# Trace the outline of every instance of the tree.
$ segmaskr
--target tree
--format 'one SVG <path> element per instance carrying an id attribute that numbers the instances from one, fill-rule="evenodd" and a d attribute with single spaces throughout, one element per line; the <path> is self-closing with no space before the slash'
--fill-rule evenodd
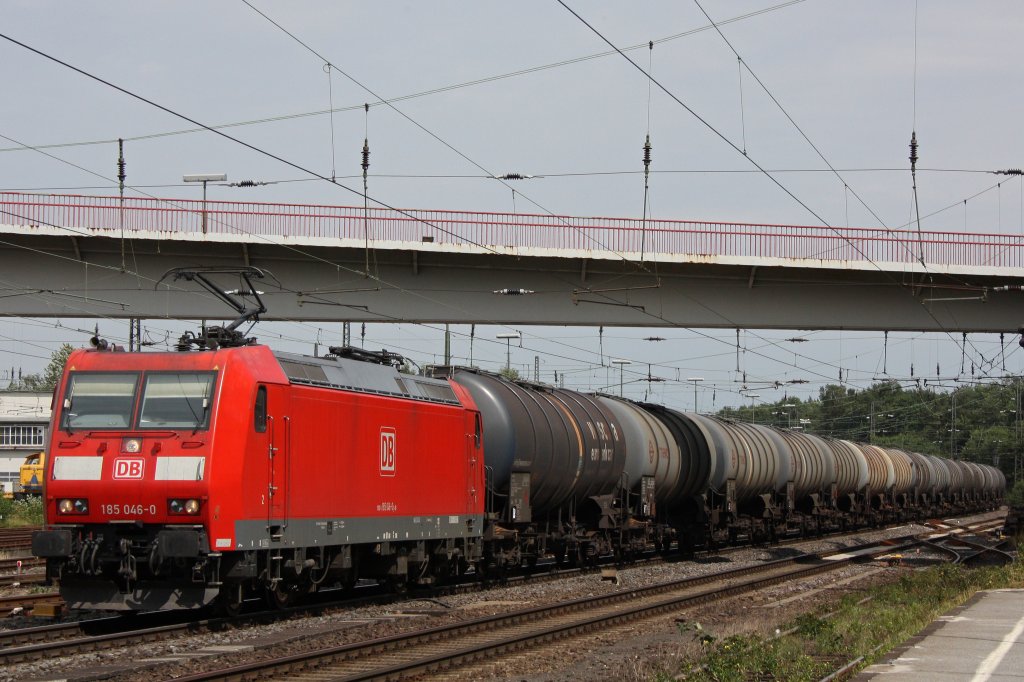
<path id="1" fill-rule="evenodd" d="M 1019 506 L 1024 505 L 1024 478 L 1015 484 L 1010 490 L 1007 496 L 1007 503 L 1013 506 Z"/>
<path id="2" fill-rule="evenodd" d="M 53 391 L 59 382 L 70 354 L 75 350 L 74 346 L 65 343 L 58 349 L 52 353 L 50 362 L 41 374 L 31 374 L 23 376 L 17 381 L 12 381 L 7 390 L 41 391 L 39 392 Z"/>

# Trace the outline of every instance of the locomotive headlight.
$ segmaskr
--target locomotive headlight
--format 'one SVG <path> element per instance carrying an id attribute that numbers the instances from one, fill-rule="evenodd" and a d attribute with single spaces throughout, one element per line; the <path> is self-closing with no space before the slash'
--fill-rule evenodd
<path id="1" fill-rule="evenodd" d="M 80 498 L 66 499 L 59 499 L 57 503 L 57 509 L 59 514 L 76 514 L 83 515 L 88 514 L 89 510 L 88 503 L 88 499 Z"/>
<path id="2" fill-rule="evenodd" d="M 135 438 L 125 438 L 122 443 L 122 451 L 129 453 L 139 453 L 141 450 L 141 439 Z"/>
<path id="3" fill-rule="evenodd" d="M 199 513 L 200 507 L 200 503 L 198 499 L 168 499 L 168 509 L 171 514 L 182 514 L 195 515 Z"/>

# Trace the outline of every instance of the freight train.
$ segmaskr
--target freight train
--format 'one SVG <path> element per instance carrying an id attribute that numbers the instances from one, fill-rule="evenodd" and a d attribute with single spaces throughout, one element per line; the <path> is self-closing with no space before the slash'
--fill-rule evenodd
<path id="1" fill-rule="evenodd" d="M 402 373 L 399 356 L 336 347 L 324 358 L 277 352 L 249 340 L 226 345 L 224 335 L 184 341 L 187 352 L 124 352 L 82 348 L 71 355 L 56 394 L 45 473 L 46 528 L 34 535 L 33 548 L 70 607 L 122 610 L 182 609 L 217 603 L 231 611 L 256 593 L 279 605 L 327 585 L 350 585 L 367 578 L 403 585 L 441 581 L 470 571 L 490 575 L 547 559 L 578 565 L 609 554 L 622 561 L 639 552 L 700 549 L 731 541 L 769 541 L 776 537 L 995 506 L 1003 496 L 1005 477 L 993 467 L 677 411 L 663 406 L 504 379 L 475 369 L 434 368 L 431 376 Z"/>
<path id="2" fill-rule="evenodd" d="M 352 588 L 359 579 L 375 579 L 399 589 L 474 573 L 486 577 L 550 558 L 561 564 L 587 564 L 607 555 L 623 562 L 639 552 L 710 549 L 723 542 L 768 540 L 787 535 L 995 506 L 1005 491 L 1005 477 L 991 467 L 685 413 L 666 407 L 505 379 L 472 369 L 444 367 L 417 376 L 401 370 L 405 359 L 392 353 L 333 346 L 326 358 L 275 352 L 240 333 L 239 326 L 266 311 L 252 280 L 266 276 L 258 268 L 175 269 L 164 275 L 197 283 L 238 311 L 233 323 L 182 335 L 174 353 L 127 352 L 94 336 L 92 349 L 73 352 L 55 393 L 43 492 L 46 528 L 33 534 L 33 550 L 71 608 L 126 610 L 189 609 L 215 604 L 231 613 L 253 594 L 280 606 L 329 584 Z M 239 275 L 239 288 L 228 292 L 209 278 L 212 273 Z"/>

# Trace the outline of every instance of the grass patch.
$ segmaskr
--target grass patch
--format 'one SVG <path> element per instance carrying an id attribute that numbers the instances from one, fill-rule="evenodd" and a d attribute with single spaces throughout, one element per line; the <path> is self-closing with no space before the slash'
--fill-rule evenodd
<path id="1" fill-rule="evenodd" d="M 23 500 L 16 500 L 0 498 L 0 526 L 8 528 L 43 525 L 43 504 L 42 497 L 35 497 Z"/>
<path id="2" fill-rule="evenodd" d="M 944 612 L 963 603 L 978 590 L 1024 586 L 1024 564 L 1018 562 L 1007 567 L 972 569 L 946 564 L 919 571 L 907 571 L 895 582 L 869 589 L 869 601 L 862 595 L 849 595 L 830 607 L 830 613 L 808 613 L 780 626 L 781 631 L 795 630 L 792 634 L 774 637 L 757 634 L 741 634 L 719 639 L 712 632 L 695 624 L 679 627 L 683 638 L 699 644 L 702 654 L 686 658 L 676 672 L 659 671 L 650 680 L 712 680 L 716 682 L 755 680 L 818 680 L 855 658 L 865 656 L 864 667 L 911 637 Z"/>

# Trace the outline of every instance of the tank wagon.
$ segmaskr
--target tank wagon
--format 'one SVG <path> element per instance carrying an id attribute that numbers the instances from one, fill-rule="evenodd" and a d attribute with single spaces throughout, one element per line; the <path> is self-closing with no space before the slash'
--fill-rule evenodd
<path id="1" fill-rule="evenodd" d="M 721 543 L 768 541 L 778 537 L 994 506 L 1002 498 L 1006 478 L 990 467 L 679 411 L 664 406 L 504 379 L 472 368 L 433 368 L 428 377 L 402 373 L 400 356 L 335 347 L 326 358 L 279 353 L 249 341 L 232 346 L 213 336 L 190 352 L 130 353 L 93 349 L 73 352 L 56 393 L 43 492 L 47 527 L 34 536 L 33 547 L 71 607 L 140 610 L 198 607 L 216 602 L 230 610 L 255 593 L 278 605 L 329 584 L 351 585 L 363 577 L 401 585 L 444 580 L 468 571 L 489 574 L 550 559 L 581 564 L 609 554 L 623 561 L 642 551 L 712 549 Z"/>

